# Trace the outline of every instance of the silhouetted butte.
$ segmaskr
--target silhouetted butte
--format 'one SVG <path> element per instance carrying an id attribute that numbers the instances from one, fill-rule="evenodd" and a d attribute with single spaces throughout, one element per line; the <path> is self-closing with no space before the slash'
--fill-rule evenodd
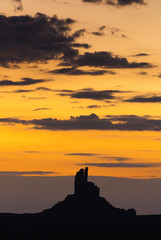
<path id="1" fill-rule="evenodd" d="M 64 201 L 59 202 L 54 206 L 51 208 L 42 212 L 45 214 L 54 214 L 55 216 L 64 217 L 70 217 L 72 216 L 76 218 L 87 217 L 85 218 L 98 217 L 113 218 L 118 217 L 135 216 L 137 212 L 133 209 L 128 209 L 128 210 L 117 208 L 111 205 L 105 198 L 101 197 L 100 196 L 100 189 L 92 182 L 88 181 L 88 169 L 87 167 L 84 169 L 80 169 L 76 174 L 74 184 L 74 194 L 70 195 L 67 195 L 67 196 Z"/>

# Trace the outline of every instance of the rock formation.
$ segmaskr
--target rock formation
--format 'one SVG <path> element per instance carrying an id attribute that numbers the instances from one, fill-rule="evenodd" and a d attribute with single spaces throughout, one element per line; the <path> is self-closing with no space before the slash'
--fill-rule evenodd
<path id="1" fill-rule="evenodd" d="M 75 185 L 75 190 L 74 194 L 77 196 L 82 197 L 99 197 L 99 192 L 100 192 L 98 187 L 93 183 L 92 182 L 88 182 L 88 168 L 86 167 L 85 169 L 81 169 L 76 173 L 74 185 Z"/>
<path id="2" fill-rule="evenodd" d="M 117 208 L 113 206 L 104 198 L 99 196 L 100 191 L 98 187 L 92 182 L 88 182 L 88 169 L 87 167 L 84 169 L 80 169 L 76 174 L 74 184 L 75 189 L 74 190 L 74 194 L 68 195 L 67 196 L 64 201 L 59 202 L 54 206 L 53 207 L 42 212 L 44 214 L 51 214 L 56 217 L 70 218 L 73 217 L 78 220 L 81 221 L 83 218 L 83 221 L 90 219 L 99 217 L 107 219 L 119 218 L 131 216 L 135 216 L 136 214 L 135 210 L 133 209 L 128 209 L 128 210 Z"/>

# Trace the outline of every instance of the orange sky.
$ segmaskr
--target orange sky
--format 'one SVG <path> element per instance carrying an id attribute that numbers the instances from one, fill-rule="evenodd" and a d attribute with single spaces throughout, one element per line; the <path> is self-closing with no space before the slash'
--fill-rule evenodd
<path id="1" fill-rule="evenodd" d="M 23 79 L 44 80 L 40 83 L 19 85 L 13 84 L 0 85 L 0 108 L 1 112 L 0 119 L 0 129 L 1 133 L 0 146 L 0 172 L 15 171 L 19 172 L 23 171 L 32 172 L 36 171 L 49 172 L 53 175 L 73 175 L 78 168 L 85 165 L 90 166 L 91 175 L 146 178 L 151 177 L 161 177 L 161 165 L 160 130 L 154 131 L 153 127 L 144 131 L 126 130 L 99 130 L 75 129 L 64 131 L 60 129 L 53 130 L 48 128 L 42 129 L 34 129 L 40 125 L 13 122 L 12 119 L 31 121 L 35 119 L 53 119 L 70 121 L 70 117 L 85 116 L 89 116 L 93 113 L 103 120 L 107 115 L 114 116 L 125 116 L 134 115 L 155 120 L 160 118 L 160 99 L 143 102 L 144 98 L 161 97 L 161 72 L 160 59 L 161 55 L 160 36 L 161 19 L 160 14 L 161 1 L 146 1 L 147 5 L 135 4 L 119 7 L 109 6 L 104 4 L 84 3 L 80 0 L 55 1 L 43 0 L 22 0 L 23 10 L 15 10 L 12 0 L 2 0 L 0 4 L 1 14 L 7 17 L 14 15 L 18 17 L 27 14 L 33 17 L 38 11 L 49 16 L 57 15 L 58 19 L 70 18 L 77 21 L 71 25 L 70 37 L 76 30 L 85 29 L 75 41 L 77 43 L 85 43 L 91 46 L 87 49 L 82 47 L 78 48 L 79 55 L 84 56 L 85 52 L 110 52 L 113 58 L 125 59 L 129 62 L 125 67 L 112 67 L 84 65 L 77 66 L 79 70 L 86 72 L 86 74 L 78 73 L 74 75 L 50 73 L 55 70 L 72 67 L 58 65 L 62 61 L 53 59 L 45 62 L 17 62 L 11 67 L 0 66 L 1 70 L 0 81 L 22 82 Z M 83 98 L 76 98 L 71 94 L 83 91 L 87 92 L 110 91 L 115 91 L 110 98 L 103 99 Z M 137 63 L 148 63 L 148 67 L 131 67 L 133 62 Z M 142 102 L 126 102 L 126 100 L 135 98 L 141 96 Z M 110 71 L 105 74 L 90 74 L 96 71 L 106 71 Z"/>

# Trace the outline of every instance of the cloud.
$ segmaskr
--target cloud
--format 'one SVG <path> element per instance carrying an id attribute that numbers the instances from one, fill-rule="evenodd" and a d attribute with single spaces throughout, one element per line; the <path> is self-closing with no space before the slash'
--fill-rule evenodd
<path id="1" fill-rule="evenodd" d="M 143 168 L 156 167 L 161 166 L 161 163 L 127 163 L 122 162 L 118 163 L 89 163 L 79 164 L 77 165 L 90 166 L 98 167 L 111 168 Z"/>
<path id="2" fill-rule="evenodd" d="M 135 57 L 145 57 L 150 55 L 146 53 L 139 53 L 135 55 L 132 56 Z"/>
<path id="3" fill-rule="evenodd" d="M 89 105 L 85 108 L 93 109 L 96 108 L 101 108 L 103 106 L 97 105 Z"/>
<path id="4" fill-rule="evenodd" d="M 25 99 L 29 100 L 43 100 L 48 98 L 46 97 L 29 97 Z"/>
<path id="5" fill-rule="evenodd" d="M 32 126 L 34 129 L 38 129 L 51 130 L 55 131 L 56 130 L 108 130 L 131 131 L 161 131 L 161 120 L 159 119 L 155 119 L 150 116 L 125 115 L 108 115 L 104 118 L 100 118 L 95 114 L 93 113 L 89 115 L 82 115 L 75 117 L 71 116 L 70 119 L 62 120 L 50 118 L 49 118 L 26 120 L 15 118 L 0 118 L 0 123 L 3 123 L 11 125 L 17 124 L 28 125 Z"/>
<path id="6" fill-rule="evenodd" d="M 82 2 L 91 3 L 101 3 L 106 4 L 112 6 L 122 7 L 131 5 L 136 4 L 140 5 L 144 5 L 146 4 L 144 0 L 82 0 Z"/>
<path id="7" fill-rule="evenodd" d="M 45 171 L 0 171 L 0 177 L 1 175 L 14 176 L 18 176 L 33 175 L 42 175 L 55 174 L 59 172 Z"/>
<path id="8" fill-rule="evenodd" d="M 117 93 L 121 93 L 124 91 L 114 90 L 103 90 L 99 91 L 94 89 L 89 88 L 89 89 L 76 90 L 76 91 L 69 92 L 65 92 L 59 91 L 61 92 L 57 94 L 60 96 L 68 96 L 72 98 L 80 99 L 84 99 L 101 100 L 105 100 L 109 99 L 112 100 L 116 98 L 116 97 L 113 95 Z"/>
<path id="9" fill-rule="evenodd" d="M 104 31 L 105 30 L 109 31 L 107 32 L 114 36 L 128 39 L 130 38 L 128 37 L 124 34 L 120 28 L 115 27 L 111 27 L 107 26 L 107 27 L 103 25 L 104 26 L 99 27 L 97 31 L 92 31 L 94 32 L 90 33 L 96 36 L 102 36 L 106 35 Z"/>
<path id="10" fill-rule="evenodd" d="M 38 87 L 34 90 L 41 91 L 55 91 L 55 90 L 50 88 L 44 87 Z"/>
<path id="11" fill-rule="evenodd" d="M 92 153 L 67 153 L 64 155 L 69 156 L 98 156 L 98 154 Z"/>
<path id="12" fill-rule="evenodd" d="M 48 73 L 57 74 L 62 74 L 75 76 L 86 75 L 96 76 L 100 75 L 109 74 L 115 75 L 116 73 L 114 71 L 102 70 L 82 70 L 75 67 L 71 67 L 69 68 L 64 68 L 48 71 Z"/>
<path id="13" fill-rule="evenodd" d="M 38 111 L 51 110 L 51 108 L 37 108 L 32 111 Z"/>
<path id="14" fill-rule="evenodd" d="M 92 109 L 99 109 L 97 108 L 101 109 L 100 108 L 108 107 L 112 107 L 116 105 L 114 104 L 110 104 L 106 105 L 108 104 L 104 105 L 99 105 L 94 104 L 94 105 L 80 106 L 76 107 L 72 107 L 72 108 L 76 108 L 85 109 L 83 108 Z"/>
<path id="15" fill-rule="evenodd" d="M 129 158 L 123 157 L 119 157 L 107 156 L 103 156 L 105 157 L 101 157 L 103 158 L 111 161 L 112 160 L 119 162 L 122 162 L 132 160 Z"/>
<path id="16" fill-rule="evenodd" d="M 106 28 L 106 26 L 102 25 L 104 26 L 99 27 L 98 31 L 92 32 L 93 35 L 100 36 L 104 36 L 105 35 L 104 31 Z"/>
<path id="17" fill-rule="evenodd" d="M 23 11 L 23 7 L 22 2 L 21 0 L 12 0 L 13 5 L 14 9 L 15 12 L 19 11 Z"/>
<path id="18" fill-rule="evenodd" d="M 26 78 L 22 78 L 21 81 L 20 81 L 4 80 L 0 81 L 0 86 L 24 86 L 31 85 L 39 83 L 41 83 L 49 81 L 50 80 L 40 79 Z M 23 92 L 25 91 L 27 90 L 23 90 Z"/>
<path id="19" fill-rule="evenodd" d="M 99 67 L 111 69 L 111 68 L 115 69 L 120 68 L 150 68 L 154 66 L 147 62 L 132 62 L 130 63 L 126 58 L 120 57 L 116 55 L 113 55 L 113 53 L 105 51 L 100 51 L 98 52 L 86 52 L 82 55 L 77 56 L 76 58 L 70 59 L 70 61 L 67 61 L 61 64 L 67 65 L 71 65 L 74 67 L 80 67 L 84 66 L 93 67 Z"/>
<path id="20" fill-rule="evenodd" d="M 114 27 L 108 27 L 108 31 L 110 34 L 114 36 L 123 38 L 130 39 L 130 38 L 125 35 L 127 34 L 124 34 L 120 28 Z"/>
<path id="21" fill-rule="evenodd" d="M 70 156 L 84 156 L 82 157 L 86 156 L 84 157 L 88 156 L 95 157 L 99 158 L 98 157 L 102 159 L 107 159 L 105 160 L 111 161 L 122 162 L 131 160 L 131 158 L 124 157 L 120 157 L 108 156 L 105 154 L 89 153 L 67 153 L 63 155 Z"/>
<path id="22" fill-rule="evenodd" d="M 144 0 L 106 0 L 106 4 L 109 5 L 122 7 L 134 4 L 145 5 L 146 4 Z"/>
<path id="23" fill-rule="evenodd" d="M 144 76 L 149 74 L 148 73 L 144 71 L 141 71 L 136 73 L 138 75 Z"/>
<path id="24" fill-rule="evenodd" d="M 16 64 L 22 63 L 45 62 L 53 59 L 60 60 L 68 60 L 79 54 L 77 48 L 76 50 L 76 45 L 73 48 L 73 44 L 76 44 L 76 40 L 78 38 L 83 34 L 83 30 L 78 30 L 71 34 L 72 29 L 71 28 L 72 24 L 76 22 L 72 18 L 60 19 L 56 16 L 50 17 L 44 14 L 38 13 L 33 17 L 28 15 L 14 16 L 6 16 L 0 15 L 0 65 L 4 67 L 9 67 Z M 80 45 L 84 43 L 82 43 L 77 45 L 77 47 L 85 47 L 85 45 Z"/>
<path id="25" fill-rule="evenodd" d="M 125 102 L 136 103 L 161 103 L 161 96 L 154 96 L 150 97 L 142 96 L 137 96 L 129 99 L 123 101 Z"/>

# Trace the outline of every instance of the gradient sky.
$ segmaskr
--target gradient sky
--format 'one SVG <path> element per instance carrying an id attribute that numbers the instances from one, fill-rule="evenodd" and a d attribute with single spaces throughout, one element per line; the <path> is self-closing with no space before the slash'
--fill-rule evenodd
<path id="1" fill-rule="evenodd" d="M 91 175 L 136 178 L 160 178 L 161 174 L 161 115 L 160 111 L 161 97 L 161 48 L 160 44 L 161 34 L 159 30 L 161 26 L 160 8 L 161 4 L 160 0 L 113 0 L 109 1 L 85 0 L 1 0 L 0 5 L 1 12 L 0 21 L 0 119 L 0 175 L 55 176 L 62 176 L 73 175 L 80 167 L 89 166 Z"/>

